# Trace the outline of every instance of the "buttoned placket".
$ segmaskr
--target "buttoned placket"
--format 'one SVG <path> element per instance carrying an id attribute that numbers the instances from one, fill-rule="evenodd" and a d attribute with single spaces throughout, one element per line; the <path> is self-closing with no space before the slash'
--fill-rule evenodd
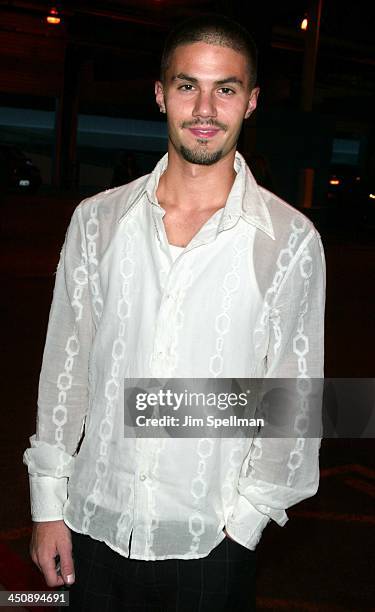
<path id="1" fill-rule="evenodd" d="M 235 225 L 239 216 L 228 213 L 223 209 L 215 213 L 204 225 L 173 263 L 163 221 L 165 212 L 155 200 L 149 200 L 152 207 L 152 215 L 155 231 L 155 236 L 159 247 L 162 283 L 161 290 L 161 300 L 156 325 L 153 353 L 151 357 L 151 372 L 155 377 L 170 376 L 173 372 L 175 364 L 173 358 L 174 341 L 181 323 L 178 310 L 178 306 L 192 281 L 192 271 L 189 265 L 189 255 L 192 250 L 214 241 L 219 232 L 229 229 Z"/>
<path id="2" fill-rule="evenodd" d="M 154 346 L 151 361 L 151 371 L 154 376 L 168 375 L 171 368 L 171 351 L 173 340 L 178 322 L 176 320 L 177 314 L 176 310 L 178 301 L 179 283 L 183 269 L 181 259 L 183 253 L 173 263 L 169 247 L 163 222 L 163 218 L 165 211 L 156 203 L 152 203 L 152 215 L 155 232 L 155 239 L 157 243 L 157 249 L 159 253 L 160 273 L 161 297 L 160 305 L 155 328 Z"/>
<path id="3" fill-rule="evenodd" d="M 138 556 L 149 555 L 152 547 L 152 532 L 153 510 L 153 491 L 158 484 L 153 473 L 156 460 L 156 450 L 160 440 L 145 438 L 138 438 L 136 441 L 136 462 L 134 476 L 134 500 L 133 523 L 130 557 L 134 554 Z"/>

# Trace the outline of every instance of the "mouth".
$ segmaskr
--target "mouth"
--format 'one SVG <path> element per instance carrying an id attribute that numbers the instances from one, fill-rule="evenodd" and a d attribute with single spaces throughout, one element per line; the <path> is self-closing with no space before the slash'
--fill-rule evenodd
<path id="1" fill-rule="evenodd" d="M 210 128 L 206 127 L 208 128 L 189 128 L 189 130 L 196 138 L 203 139 L 209 139 L 214 137 L 220 130 L 214 128 Z"/>

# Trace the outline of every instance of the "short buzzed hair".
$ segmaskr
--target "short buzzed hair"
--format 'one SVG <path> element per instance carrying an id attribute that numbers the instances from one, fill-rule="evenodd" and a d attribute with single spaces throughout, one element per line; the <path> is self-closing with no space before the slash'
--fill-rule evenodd
<path id="1" fill-rule="evenodd" d="M 206 14 L 195 17 L 189 19 L 176 26 L 169 34 L 165 43 L 161 61 L 161 72 L 160 77 L 162 82 L 165 82 L 165 78 L 172 54 L 177 47 L 198 42 L 227 47 L 243 54 L 247 59 L 250 89 L 253 89 L 257 80 L 257 50 L 255 42 L 249 32 L 241 25 L 235 21 L 222 15 L 216 14 Z"/>

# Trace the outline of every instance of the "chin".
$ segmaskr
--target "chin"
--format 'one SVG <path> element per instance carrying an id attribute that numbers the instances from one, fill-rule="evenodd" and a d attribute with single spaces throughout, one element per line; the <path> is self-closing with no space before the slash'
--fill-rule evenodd
<path id="1" fill-rule="evenodd" d="M 180 152 L 183 158 L 190 163 L 201 165 L 209 166 L 214 164 L 218 162 L 223 156 L 223 149 L 211 152 L 203 149 L 190 149 L 181 145 L 180 148 Z"/>

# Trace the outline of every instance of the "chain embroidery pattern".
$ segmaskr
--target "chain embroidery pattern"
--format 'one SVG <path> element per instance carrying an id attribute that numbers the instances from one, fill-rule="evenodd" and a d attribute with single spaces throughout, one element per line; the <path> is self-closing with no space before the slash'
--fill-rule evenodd
<path id="1" fill-rule="evenodd" d="M 57 380 L 58 398 L 58 404 L 53 408 L 52 418 L 53 424 L 56 426 L 55 433 L 56 446 L 64 452 L 66 447 L 63 441 L 64 431 L 63 427 L 67 422 L 67 409 L 66 405 L 69 391 L 72 387 L 73 381 L 73 371 L 75 359 L 78 355 L 80 350 L 80 344 L 78 336 L 78 325 L 83 316 L 83 303 L 82 303 L 84 291 L 87 290 L 88 279 L 87 266 L 87 258 L 84 245 L 83 236 L 80 244 L 81 256 L 81 260 L 80 265 L 73 270 L 73 279 L 75 284 L 71 304 L 75 314 L 75 323 L 72 333 L 68 338 L 65 348 L 65 352 L 67 356 L 64 365 L 64 370 L 59 375 Z M 59 457 L 59 463 L 56 468 L 55 473 L 56 478 L 62 477 L 65 472 L 66 465 L 70 461 L 70 457 L 67 459 L 65 455 L 61 453 Z"/>
<path id="2" fill-rule="evenodd" d="M 307 371 L 307 363 L 306 356 L 309 350 L 309 341 L 308 337 L 304 332 L 304 318 L 308 310 L 308 300 L 310 283 L 313 267 L 313 261 L 308 248 L 303 251 L 299 267 L 300 272 L 304 285 L 304 289 L 300 304 L 296 334 L 293 339 L 293 351 L 296 355 L 299 375 L 296 382 L 299 399 L 299 412 L 296 416 L 294 427 L 295 432 L 300 435 L 296 440 L 295 447 L 291 452 L 287 466 L 290 470 L 287 479 L 287 485 L 291 487 L 295 480 L 297 470 L 302 464 L 304 456 L 303 452 L 305 447 L 306 440 L 305 435 L 308 430 L 310 421 L 309 416 L 309 398 L 311 394 L 312 386 L 311 380 Z"/>
<path id="3" fill-rule="evenodd" d="M 198 440 L 197 447 L 198 462 L 197 469 L 197 474 L 192 481 L 190 491 L 193 497 L 193 503 L 196 509 L 189 517 L 189 532 L 193 537 L 189 552 L 196 553 L 198 550 L 201 537 L 205 531 L 205 522 L 201 512 L 199 510 L 201 499 L 205 497 L 208 483 L 206 478 L 207 460 L 212 454 L 214 449 L 214 439 L 202 438 Z"/>
<path id="4" fill-rule="evenodd" d="M 97 249 L 97 240 L 99 236 L 99 222 L 97 218 L 97 204 L 95 201 L 90 210 L 90 218 L 86 224 L 87 247 L 88 255 L 88 271 L 90 284 L 92 295 L 92 304 L 95 315 L 99 318 L 101 317 L 103 306 L 103 300 L 100 293 L 98 268 Z"/>
<path id="5" fill-rule="evenodd" d="M 248 250 L 248 233 L 241 233 L 237 239 L 233 246 L 233 258 L 231 270 L 225 274 L 222 289 L 224 294 L 221 305 L 222 309 L 221 313 L 216 316 L 215 323 L 215 328 L 217 335 L 215 346 L 217 352 L 210 358 L 209 365 L 209 370 L 213 377 L 218 377 L 223 370 L 224 362 L 223 352 L 225 335 L 229 332 L 231 324 L 231 318 L 229 313 L 231 309 L 232 305 L 233 294 L 237 291 L 240 285 L 240 275 L 239 271 L 241 262 L 241 255 Z"/>
<path id="6" fill-rule="evenodd" d="M 296 252 L 297 245 L 300 237 L 306 230 L 307 220 L 302 217 L 297 216 L 292 219 L 291 224 L 292 231 L 288 239 L 288 246 L 280 251 L 276 262 L 277 269 L 272 281 L 271 285 L 265 293 L 264 306 L 259 325 L 255 330 L 256 348 L 259 349 L 266 332 L 268 322 L 270 319 L 275 340 L 274 345 L 275 356 L 281 345 L 282 336 L 280 311 L 273 307 L 278 290 L 288 268 Z M 298 358 L 298 363 L 300 374 L 307 371 L 305 356 L 308 350 L 308 338 L 303 335 L 303 319 L 308 307 L 307 299 L 309 284 L 309 278 L 312 272 L 312 259 L 306 249 L 303 254 L 300 264 L 301 275 L 304 279 L 304 291 L 300 306 L 297 328 L 297 333 L 293 341 L 293 352 L 299 351 Z M 302 451 L 304 447 L 304 438 L 297 438 L 295 448 L 291 451 L 287 465 L 290 470 L 287 479 L 287 484 L 291 485 L 295 477 L 295 471 L 302 463 Z M 247 476 L 255 471 L 255 463 L 261 459 L 263 454 L 262 440 L 257 437 L 254 439 L 248 466 Z M 306 405 L 307 389 L 301 396 L 301 407 Z M 297 414 L 296 421 L 300 418 L 302 416 Z M 300 387 L 297 392 L 300 393 Z"/>
<path id="7" fill-rule="evenodd" d="M 288 240 L 288 246 L 280 251 L 279 255 L 276 262 L 277 268 L 276 272 L 270 286 L 265 293 L 264 301 L 264 305 L 259 325 L 255 330 L 254 335 L 257 349 L 259 349 L 266 331 L 271 311 L 272 313 L 272 320 L 271 320 L 273 331 L 275 337 L 274 350 L 275 355 L 280 348 L 282 335 L 280 324 L 280 314 L 277 308 L 272 309 L 278 290 L 288 268 L 295 254 L 299 237 L 305 232 L 307 222 L 304 218 L 298 217 L 294 217 L 291 222 L 292 231 Z"/>
<path id="8" fill-rule="evenodd" d="M 82 526 L 84 533 L 87 533 L 91 521 L 103 492 L 103 480 L 107 477 L 108 465 L 108 456 L 109 442 L 111 438 L 114 424 L 114 417 L 119 394 L 120 382 L 120 366 L 123 360 L 125 352 L 125 339 L 126 321 L 130 315 L 131 302 L 130 293 L 130 282 L 134 274 L 134 257 L 135 242 L 134 238 L 135 232 L 135 222 L 129 218 L 125 231 L 123 252 L 124 256 L 120 262 L 120 275 L 122 280 L 121 293 L 117 305 L 117 315 L 119 320 L 117 338 L 113 341 L 111 354 L 112 360 L 110 377 L 105 386 L 105 396 L 106 400 L 105 413 L 99 427 L 99 454 L 95 464 L 96 480 L 92 491 L 86 499 L 83 507 L 84 517 Z"/>
<path id="9" fill-rule="evenodd" d="M 236 482 L 238 478 L 239 470 L 241 466 L 243 459 L 244 445 L 247 440 L 237 440 L 237 443 L 230 449 L 229 460 L 229 466 L 225 476 L 221 490 L 224 504 L 228 506 L 233 498 L 234 493 L 236 490 Z"/>

